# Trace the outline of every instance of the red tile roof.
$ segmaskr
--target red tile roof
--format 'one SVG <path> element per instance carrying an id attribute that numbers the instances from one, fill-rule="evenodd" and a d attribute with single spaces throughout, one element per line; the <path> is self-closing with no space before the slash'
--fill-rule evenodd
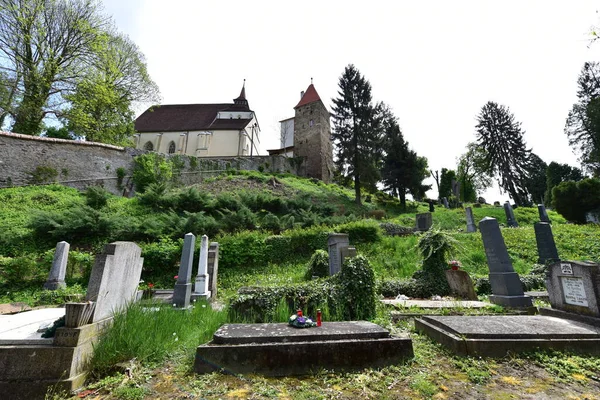
<path id="1" fill-rule="evenodd" d="M 311 83 L 302 97 L 300 101 L 294 108 L 297 108 L 313 102 L 319 101 L 321 100 L 313 84 Z"/>
<path id="2" fill-rule="evenodd" d="M 245 128 L 251 119 L 216 119 L 218 112 L 225 111 L 250 111 L 248 105 L 234 104 L 198 104 L 164 105 L 154 106 L 148 109 L 135 120 L 135 130 L 139 132 L 158 132 L 181 131 L 218 130 L 240 130 Z"/>

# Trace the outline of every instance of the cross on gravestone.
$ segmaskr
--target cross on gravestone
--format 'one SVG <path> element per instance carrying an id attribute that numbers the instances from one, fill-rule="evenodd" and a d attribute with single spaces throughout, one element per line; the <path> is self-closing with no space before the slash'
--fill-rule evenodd
<path id="1" fill-rule="evenodd" d="M 517 227 L 519 226 L 515 218 L 513 209 L 509 202 L 507 200 L 504 204 L 504 208 L 507 221 L 507 226 L 512 227 Z"/>
<path id="2" fill-rule="evenodd" d="M 477 232 L 477 228 L 475 224 L 472 208 L 470 207 L 466 207 L 465 210 L 466 213 L 467 231 L 469 233 Z"/>
<path id="3" fill-rule="evenodd" d="M 550 224 L 546 222 L 539 222 L 534 224 L 534 228 L 539 259 L 538 258 L 538 263 L 543 264 L 560 260 Z"/>
<path id="4" fill-rule="evenodd" d="M 336 274 L 336 273 L 340 272 L 342 264 L 341 253 L 341 248 L 349 246 L 349 238 L 348 234 L 333 233 L 329 235 L 328 240 L 329 267 L 329 275 L 331 276 Z"/>
<path id="5" fill-rule="evenodd" d="M 209 289 L 208 266 L 208 239 L 207 235 L 203 235 L 201 239 L 200 255 L 199 258 L 198 273 L 196 277 L 194 288 L 193 298 L 201 298 L 208 299 L 211 297 L 211 293 Z"/>
<path id="6" fill-rule="evenodd" d="M 525 296 L 521 282 L 518 275 L 514 270 L 503 238 L 497 220 L 493 218 L 487 217 L 478 222 L 481 233 L 489 269 L 489 278 L 493 293 L 489 298 L 492 303 L 509 307 L 532 307 L 532 301 L 529 296 Z"/>
<path id="7" fill-rule="evenodd" d="M 219 254 L 219 242 L 211 242 L 209 246 L 208 255 L 208 268 L 209 284 L 209 288 L 212 297 L 216 297 L 217 291 L 218 264 Z"/>
<path id="8" fill-rule="evenodd" d="M 57 243 L 50 273 L 47 280 L 44 285 L 44 289 L 49 290 L 54 290 L 66 287 L 65 280 L 66 270 L 70 245 L 65 240 Z"/>
<path id="9" fill-rule="evenodd" d="M 449 207 L 448 199 L 445 197 L 443 197 L 442 200 L 444 207 L 448 209 Z"/>
<path id="10" fill-rule="evenodd" d="M 540 219 L 540 223 L 541 222 L 551 223 L 545 207 L 543 204 L 538 204 L 537 206 Z"/>
<path id="11" fill-rule="evenodd" d="M 177 280 L 173 294 L 173 303 L 176 308 L 189 308 L 191 292 L 191 279 L 193 259 L 194 255 L 195 237 L 192 233 L 187 233 L 184 238 L 184 243 Z"/>
<path id="12" fill-rule="evenodd" d="M 416 214 L 416 230 L 419 231 L 426 231 L 430 229 L 432 225 L 432 217 L 431 213 L 422 213 L 420 214 Z"/>

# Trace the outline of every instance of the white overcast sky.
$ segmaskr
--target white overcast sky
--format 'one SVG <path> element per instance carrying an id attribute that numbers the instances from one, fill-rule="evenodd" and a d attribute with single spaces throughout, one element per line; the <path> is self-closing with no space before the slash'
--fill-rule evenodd
<path id="1" fill-rule="evenodd" d="M 373 98 L 391 106 L 398 118 L 405 137 L 418 154 L 426 156 L 432 169 L 453 168 L 468 142 L 474 140 L 475 117 L 483 105 L 490 100 L 509 106 L 524 129 L 527 145 L 547 163 L 553 161 L 578 165 L 563 130 L 566 116 L 576 99 L 576 81 L 584 61 L 600 60 L 600 43 L 589 47 L 591 28 L 599 22 L 600 1 L 560 1 L 360 1 L 301 1 L 123 0 L 104 0 L 105 12 L 113 16 L 119 29 L 129 35 L 146 55 L 149 72 L 161 89 L 164 104 L 229 102 L 238 95 L 244 78 L 249 105 L 256 113 L 262 128 L 261 153 L 279 146 L 279 120 L 293 116 L 293 108 L 313 77 L 316 88 L 325 104 L 331 109 L 331 99 L 337 95 L 337 82 L 345 66 L 352 62 L 371 83 Z M 494 189 L 485 193 L 487 202 L 507 198 Z"/>

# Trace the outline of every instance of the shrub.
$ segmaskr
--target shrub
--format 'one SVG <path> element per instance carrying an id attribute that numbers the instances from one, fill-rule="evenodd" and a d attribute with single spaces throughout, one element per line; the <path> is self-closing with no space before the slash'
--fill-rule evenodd
<path id="1" fill-rule="evenodd" d="M 44 282 L 50 269 L 48 265 L 41 266 L 38 262 L 38 259 L 33 255 L 27 255 L 13 258 L 0 256 L 0 275 L 2 286 L 6 289 L 14 290 L 25 286 L 29 284 L 36 283 L 40 285 Z"/>
<path id="2" fill-rule="evenodd" d="M 374 318 L 376 313 L 376 294 L 375 290 L 376 286 L 374 272 L 367 258 L 359 254 L 358 256 L 345 261 L 340 273 L 339 282 L 339 296 L 340 306 L 343 310 L 343 314 L 344 320 L 368 320 Z"/>
<path id="3" fill-rule="evenodd" d="M 256 228 L 257 222 L 257 216 L 245 206 L 242 205 L 240 209 L 236 211 L 232 211 L 228 208 L 218 212 L 221 217 L 220 220 L 220 227 L 227 232 L 235 232 L 243 230 L 252 230 Z"/>
<path id="4" fill-rule="evenodd" d="M 420 239 L 418 243 L 418 247 L 423 259 L 422 270 L 417 271 L 413 276 L 422 287 L 422 297 L 428 297 L 434 295 L 446 295 L 450 293 L 450 289 L 445 274 L 445 270 L 448 269 L 447 261 L 454 252 L 457 241 L 447 234 L 439 230 L 431 229 L 424 234 Z"/>
<path id="5" fill-rule="evenodd" d="M 176 208 L 180 211 L 197 212 L 202 211 L 209 212 L 212 210 L 214 202 L 213 197 L 210 193 L 200 191 L 194 187 L 190 187 L 180 192 L 176 198 Z"/>
<path id="6" fill-rule="evenodd" d="M 217 194 L 215 208 L 217 212 L 226 210 L 233 211 L 237 211 L 241 209 L 243 205 L 239 198 L 235 196 L 230 193 L 223 193 Z"/>
<path id="7" fill-rule="evenodd" d="M 600 179 L 587 178 L 577 182 L 570 181 L 562 182 L 552 189 L 552 203 L 557 212 L 569 221 L 577 223 L 586 223 L 586 218 L 585 214 L 590 211 L 600 208 Z"/>
<path id="8" fill-rule="evenodd" d="M 233 235 L 220 236 L 217 241 L 219 242 L 220 246 L 219 260 L 220 268 L 250 268 L 253 266 L 267 264 L 269 256 L 268 249 L 265 243 L 266 234 L 261 232 L 253 231 L 243 231 Z"/>
<path id="9" fill-rule="evenodd" d="M 108 202 L 108 199 L 113 196 L 107 191 L 103 188 L 99 186 L 89 186 L 85 192 L 86 204 L 91 207 L 95 209 L 99 209 L 105 206 Z"/>
<path id="10" fill-rule="evenodd" d="M 308 264 L 308 268 L 304 279 L 310 280 L 314 277 L 327 277 L 329 274 L 329 256 L 327 251 L 323 250 L 316 250 L 313 254 Z"/>
<path id="11" fill-rule="evenodd" d="M 411 235 L 414 233 L 414 229 L 411 227 L 407 227 L 397 224 L 389 222 L 385 222 L 380 224 L 380 228 L 382 229 L 384 234 L 390 236 L 402 236 Z"/>
<path id="12" fill-rule="evenodd" d="M 348 234 L 351 243 L 374 243 L 380 241 L 382 237 L 382 232 L 378 222 L 371 220 L 360 220 L 355 222 L 351 222 L 337 227 L 337 231 Z"/>
<path id="13" fill-rule="evenodd" d="M 182 250 L 182 240 L 176 241 L 172 239 L 163 237 L 158 242 L 141 244 L 142 252 L 142 256 L 144 259 L 143 270 L 143 274 L 146 280 L 151 276 L 155 282 L 158 277 L 171 277 L 177 274 L 177 265 L 180 259 Z"/>
<path id="14" fill-rule="evenodd" d="M 55 181 L 58 176 L 57 170 L 51 167 L 38 165 L 35 170 L 29 173 L 30 177 L 29 182 L 34 185 L 42 184 L 51 182 Z"/>
<path id="15" fill-rule="evenodd" d="M 156 211 L 168 210 L 173 208 L 177 202 L 176 196 L 169 192 L 168 184 L 165 182 L 155 182 L 147 185 L 144 192 L 137 195 L 139 203 Z"/>
<path id="16" fill-rule="evenodd" d="M 279 218 L 275 215 L 269 212 L 263 217 L 261 225 L 261 228 L 268 230 L 274 233 L 279 234 L 281 230 L 281 224 Z"/>
<path id="17" fill-rule="evenodd" d="M 117 179 L 117 188 L 121 190 L 123 188 L 122 183 L 123 185 L 123 180 L 126 175 L 126 170 L 124 167 L 120 167 L 116 169 Z"/>
<path id="18" fill-rule="evenodd" d="M 171 162 L 165 159 L 165 157 L 157 153 L 148 153 L 134 157 L 133 182 L 137 191 L 141 193 L 144 192 L 147 186 L 153 183 L 166 183 L 170 181 L 173 175 L 173 167 Z"/>
<path id="19" fill-rule="evenodd" d="M 395 297 L 399 295 L 403 295 L 414 298 L 425 297 L 420 291 L 422 285 L 419 285 L 415 279 L 394 279 L 390 280 L 384 280 L 380 282 L 377 287 L 377 293 L 387 298 L 391 297 Z"/>
<path id="20" fill-rule="evenodd" d="M 385 219 L 385 211 L 383 210 L 372 210 L 367 213 L 367 217 L 372 218 L 376 220 L 382 220 L 384 217 Z"/>

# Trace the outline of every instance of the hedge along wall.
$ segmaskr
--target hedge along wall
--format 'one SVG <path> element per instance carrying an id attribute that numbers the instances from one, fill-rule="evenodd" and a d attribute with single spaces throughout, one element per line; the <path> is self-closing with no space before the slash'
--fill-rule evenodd
<path id="1" fill-rule="evenodd" d="M 146 151 L 98 143 L 48 138 L 4 132 L 0 132 L 0 187 L 21 186 L 50 183 L 54 182 L 79 189 L 95 185 L 101 185 L 114 194 L 124 194 L 124 187 L 131 193 L 132 187 L 130 179 L 133 167 L 133 158 Z M 229 168 L 241 170 L 263 170 L 269 172 L 288 172 L 293 171 L 286 157 L 278 156 L 232 157 L 220 158 L 197 158 L 197 162 L 186 156 L 179 156 L 185 163 L 178 180 L 183 184 L 201 183 L 204 178 L 216 175 Z M 119 168 L 124 169 L 125 175 L 121 182 L 116 173 Z M 177 157 L 175 154 L 167 157 Z"/>

